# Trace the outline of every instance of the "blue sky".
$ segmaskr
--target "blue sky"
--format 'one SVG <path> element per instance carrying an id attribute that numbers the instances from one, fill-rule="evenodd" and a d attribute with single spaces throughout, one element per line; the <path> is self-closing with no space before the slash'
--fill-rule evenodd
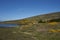
<path id="1" fill-rule="evenodd" d="M 52 12 L 60 12 L 60 0 L 0 0 L 0 20 L 4 20 L 2 21 L 7 20 L 13 20 L 27 18 L 28 17 L 37 15 L 44 14 Z"/>

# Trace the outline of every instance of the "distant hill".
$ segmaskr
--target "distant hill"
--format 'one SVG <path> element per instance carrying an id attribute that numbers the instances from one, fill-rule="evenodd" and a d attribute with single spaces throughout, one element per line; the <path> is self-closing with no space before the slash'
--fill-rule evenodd
<path id="1" fill-rule="evenodd" d="M 60 12 L 54 12 L 56 13 L 52 13 L 41 15 L 39 15 L 27 18 L 23 19 L 10 21 L 0 22 L 1 23 L 7 23 L 10 24 L 8 23 L 18 24 L 22 24 L 34 22 L 37 22 L 41 20 L 46 22 L 50 20 L 56 19 L 60 19 Z"/>
<path id="2" fill-rule="evenodd" d="M 54 12 L 56 13 L 52 13 L 41 15 L 39 15 L 27 18 L 19 20 L 8 21 L 0 22 L 0 24 L 18 24 L 18 26 L 11 28 L 0 28 L 0 40 L 60 40 L 60 12 Z"/>

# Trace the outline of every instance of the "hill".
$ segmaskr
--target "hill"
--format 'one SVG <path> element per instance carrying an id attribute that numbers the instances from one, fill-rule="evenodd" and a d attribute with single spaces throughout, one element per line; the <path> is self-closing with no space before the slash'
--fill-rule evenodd
<path id="1" fill-rule="evenodd" d="M 18 24 L 18 26 L 10 28 L 0 28 L 0 40 L 60 40 L 60 12 L 54 12 L 56 13 L 52 13 L 41 15 L 39 15 L 27 18 L 19 20 L 15 20 L 11 21 L 0 22 L 0 24 Z"/>
<path id="2" fill-rule="evenodd" d="M 41 15 L 39 15 L 27 18 L 18 20 L 8 21 L 0 22 L 0 23 L 4 23 L 11 24 L 9 23 L 18 24 L 23 24 L 28 23 L 37 22 L 41 20 L 46 22 L 46 21 L 54 19 L 59 19 L 60 17 L 60 12 L 54 12 L 56 13 L 52 13 Z"/>

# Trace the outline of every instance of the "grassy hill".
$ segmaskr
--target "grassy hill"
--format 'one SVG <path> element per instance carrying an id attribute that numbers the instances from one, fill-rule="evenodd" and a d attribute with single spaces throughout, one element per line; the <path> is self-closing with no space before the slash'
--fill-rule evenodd
<path id="1" fill-rule="evenodd" d="M 52 13 L 41 15 L 39 15 L 27 18 L 18 20 L 8 21 L 0 22 L 1 23 L 7 23 L 10 24 L 8 23 L 19 24 L 24 24 L 28 23 L 37 22 L 41 20 L 44 21 L 53 20 L 51 19 L 56 19 L 60 18 L 60 12 L 54 12 L 56 13 Z"/>
<path id="2" fill-rule="evenodd" d="M 19 20 L 15 20 L 11 21 L 0 22 L 0 24 L 13 24 L 11 23 L 16 24 L 20 25 L 19 26 L 10 28 L 0 28 L 0 40 L 60 40 L 60 12 L 57 12 L 48 14 L 40 15 L 39 15 L 27 18 Z"/>

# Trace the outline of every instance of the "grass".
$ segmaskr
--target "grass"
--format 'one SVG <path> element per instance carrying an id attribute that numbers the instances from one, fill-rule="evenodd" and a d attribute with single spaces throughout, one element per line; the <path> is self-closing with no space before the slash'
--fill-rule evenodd
<path id="1" fill-rule="evenodd" d="M 26 19 L 22 19 L 22 20 L 16 20 L 15 21 L 13 20 L 13 21 L 6 21 L 6 22 L 2 22 L 2 23 L 5 23 L 5 24 L 8 23 L 9 24 L 13 23 L 13 24 L 17 24 L 21 26 L 13 27 L 12 28 L 0 28 L 0 40 L 60 40 L 60 22 L 59 22 L 60 19 L 57 19 L 56 21 L 54 18 L 56 18 L 56 17 L 60 17 L 60 13 L 57 14 L 57 13 L 56 14 L 47 14 L 47 15 L 42 15 L 42 16 L 39 15 L 39 16 L 34 16 L 34 17 L 26 18 Z M 58 15 L 58 16 L 57 15 Z M 51 19 L 51 20 L 50 20 Z M 43 20 L 43 21 L 42 20 Z M 45 20 L 45 21 L 44 21 Z M 54 20 L 55 20 L 55 21 Z"/>
<path id="2" fill-rule="evenodd" d="M 13 28 L 0 28 L 0 40 L 60 40 L 60 32 L 56 32 L 59 30 L 60 26 L 57 26 L 60 24 L 56 25 L 51 25 L 48 23 L 40 23 L 38 24 L 34 24 L 30 26 L 29 25 L 25 26 L 27 25 L 23 26 L 19 26 L 21 27 L 18 26 Z M 22 28 L 22 29 L 21 30 L 21 28 Z M 51 30 L 52 29 L 54 30 Z M 56 31 L 56 29 L 57 29 L 57 30 Z M 49 32 L 49 30 L 50 30 L 50 31 Z M 51 31 L 52 31 L 52 32 L 51 33 Z"/>

